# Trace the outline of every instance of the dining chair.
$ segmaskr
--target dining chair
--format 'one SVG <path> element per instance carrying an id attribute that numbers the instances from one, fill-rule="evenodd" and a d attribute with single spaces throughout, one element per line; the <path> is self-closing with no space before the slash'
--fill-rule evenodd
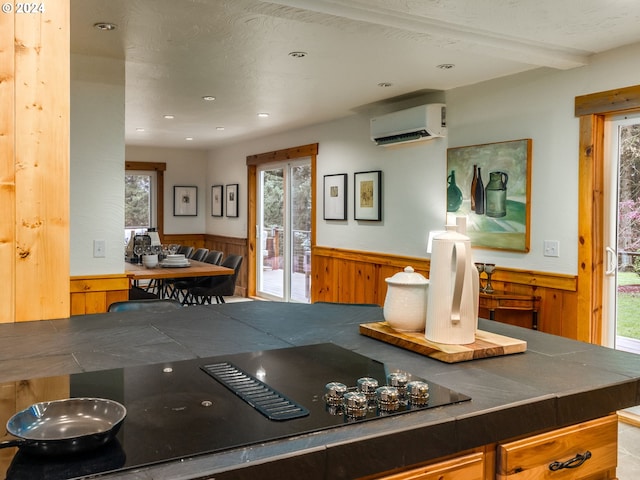
<path id="1" fill-rule="evenodd" d="M 157 312 L 174 310 L 182 308 L 182 304 L 177 301 L 169 299 L 138 299 L 136 300 L 132 300 L 115 302 L 109 305 L 108 312 L 140 311 L 153 311 Z"/>
<path id="2" fill-rule="evenodd" d="M 160 297 L 154 292 L 153 287 L 146 286 L 145 288 L 133 285 L 129 288 L 128 300 L 152 299 L 156 299 Z M 150 280 L 149 285 L 151 285 L 152 280 Z"/>
<path id="3" fill-rule="evenodd" d="M 211 277 L 187 277 L 173 283 L 173 291 L 171 291 L 171 298 L 181 301 L 182 304 L 191 304 L 193 299 L 189 292 L 189 289 L 199 286 L 205 286 L 209 282 Z M 223 252 L 214 250 L 210 250 L 207 254 L 203 261 L 213 265 L 220 265 L 223 256 Z"/>
<path id="4" fill-rule="evenodd" d="M 203 261 L 201 260 L 207 253 L 209 249 L 196 249 L 192 246 L 187 246 L 181 245 L 176 252 L 176 254 L 184 254 L 186 259 L 191 259 L 197 261 Z M 161 296 L 164 298 L 172 298 L 174 294 L 175 288 L 175 283 L 179 280 L 174 278 L 166 278 L 162 283 L 163 292 Z M 193 258 L 197 256 L 197 258 Z"/>
<path id="5" fill-rule="evenodd" d="M 217 303 L 225 303 L 224 296 L 233 296 L 235 292 L 235 287 L 237 279 L 243 259 L 241 255 L 229 255 L 222 261 L 221 266 L 234 269 L 233 275 L 211 277 L 207 285 L 201 286 L 196 286 L 189 289 L 188 294 L 196 304 L 211 304 L 214 297 Z"/>
<path id="6" fill-rule="evenodd" d="M 189 259 L 202 262 L 208 253 L 209 250 L 206 248 L 197 248 L 199 249 L 195 249 L 190 257 L 188 257 Z"/>
<path id="7" fill-rule="evenodd" d="M 176 252 L 176 254 L 184 254 L 185 258 L 191 258 L 192 255 L 194 251 L 194 247 L 192 246 L 187 246 L 181 245 Z"/>
<path id="8" fill-rule="evenodd" d="M 207 255 L 203 261 L 206 263 L 209 263 L 215 265 L 220 265 L 221 262 L 223 257 L 223 252 L 221 251 L 214 250 L 210 250 Z"/>

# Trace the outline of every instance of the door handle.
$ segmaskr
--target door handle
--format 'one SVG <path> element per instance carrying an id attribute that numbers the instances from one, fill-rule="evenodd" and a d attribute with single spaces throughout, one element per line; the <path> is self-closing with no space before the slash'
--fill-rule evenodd
<path id="1" fill-rule="evenodd" d="M 607 268 L 605 272 L 606 275 L 610 276 L 614 275 L 617 269 L 617 255 L 615 250 L 611 247 L 607 246 L 606 249 L 607 264 Z"/>

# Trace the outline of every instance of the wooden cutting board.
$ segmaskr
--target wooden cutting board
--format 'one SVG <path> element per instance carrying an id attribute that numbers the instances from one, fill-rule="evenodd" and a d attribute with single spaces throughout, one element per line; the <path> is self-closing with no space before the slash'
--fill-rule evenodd
<path id="1" fill-rule="evenodd" d="M 471 360 L 520 353 L 526 351 L 527 345 L 525 341 L 504 336 L 480 330 L 476 332 L 475 342 L 465 345 L 454 345 L 431 342 L 424 337 L 424 332 L 399 332 L 393 329 L 385 322 L 377 322 L 373 323 L 360 324 L 359 329 L 361 334 L 365 335 L 447 363 L 454 363 Z"/>

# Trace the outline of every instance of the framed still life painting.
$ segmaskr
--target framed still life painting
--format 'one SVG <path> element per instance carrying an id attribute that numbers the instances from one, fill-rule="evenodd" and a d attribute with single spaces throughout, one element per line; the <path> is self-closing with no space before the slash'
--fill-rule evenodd
<path id="1" fill-rule="evenodd" d="M 465 216 L 467 220 L 467 234 L 471 239 L 472 247 L 524 252 L 528 252 L 530 247 L 530 212 L 532 139 L 526 139 L 454 148 L 447 149 L 447 216 Z"/>

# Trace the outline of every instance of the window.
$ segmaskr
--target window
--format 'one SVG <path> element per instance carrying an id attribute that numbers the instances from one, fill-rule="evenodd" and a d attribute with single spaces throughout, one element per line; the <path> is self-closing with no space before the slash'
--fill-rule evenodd
<path id="1" fill-rule="evenodd" d="M 148 229 L 157 225 L 156 193 L 157 189 L 155 172 L 148 172 L 134 171 L 125 173 L 125 241 L 128 241 L 132 234 L 145 232 Z"/>
<path id="2" fill-rule="evenodd" d="M 133 232 L 144 232 L 150 227 L 155 227 L 162 241 L 164 228 L 164 172 L 166 168 L 166 163 L 146 162 L 132 162 L 126 161 L 125 166 L 125 239 L 127 243 Z"/>

